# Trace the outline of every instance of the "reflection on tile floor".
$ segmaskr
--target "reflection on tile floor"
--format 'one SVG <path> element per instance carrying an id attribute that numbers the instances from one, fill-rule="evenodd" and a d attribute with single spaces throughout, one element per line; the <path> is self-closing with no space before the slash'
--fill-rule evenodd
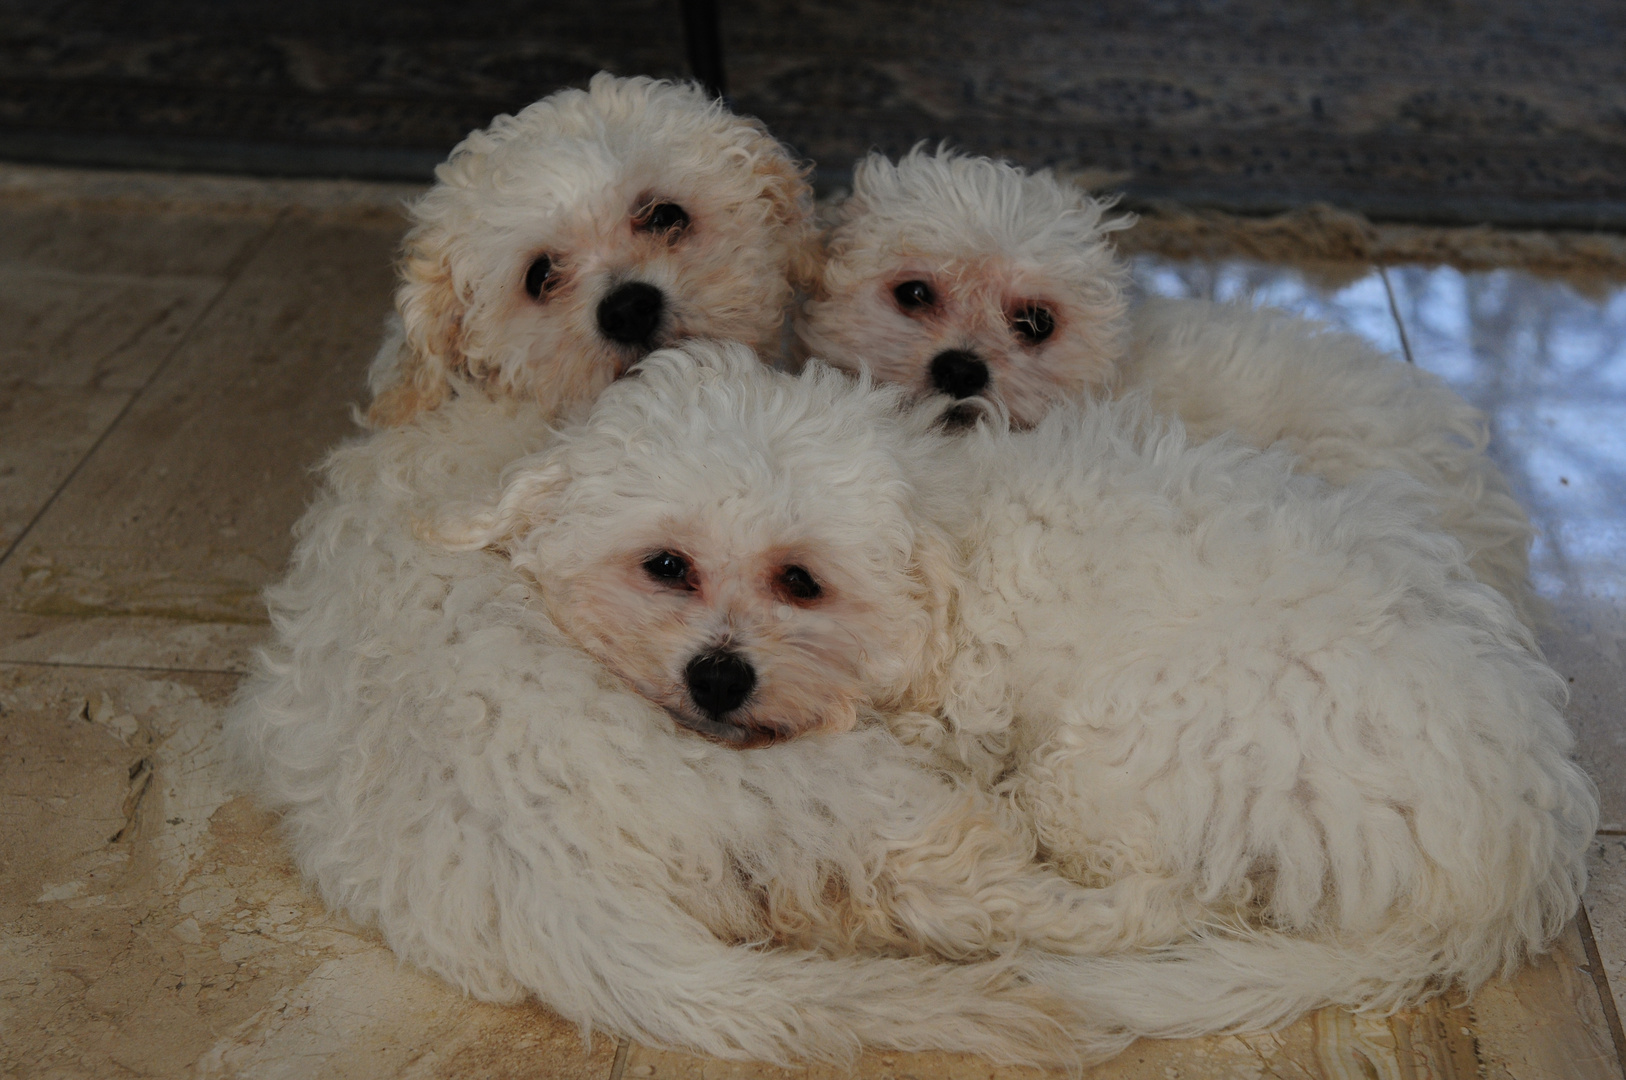
<path id="1" fill-rule="evenodd" d="M 1375 267 L 1345 263 L 1289 268 L 1237 260 L 1218 263 L 1177 261 L 1157 256 L 1138 256 L 1131 265 L 1135 286 L 1146 294 L 1176 297 L 1192 297 L 1220 302 L 1243 302 L 1293 311 L 1359 335 L 1383 351 L 1399 356 L 1406 353 L 1383 274 Z"/>
<path id="2" fill-rule="evenodd" d="M 388 191 L 350 217 L 300 218 L 269 204 L 225 214 L 166 198 L 155 210 L 0 204 L 0 556 L 0 1076 L 413 1077 L 837 1077 L 846 1071 L 724 1063 L 597 1040 L 590 1046 L 539 1006 L 483 1006 L 397 964 L 375 934 L 321 908 L 290 866 L 269 817 L 235 794 L 220 766 L 219 713 L 261 628 L 252 593 L 277 572 L 310 481 L 305 468 L 349 429 L 343 406 L 356 393 L 389 297 L 389 256 L 398 226 L 378 216 L 400 193 Z M 1626 989 L 1626 771 L 1621 664 L 1626 615 L 1626 289 L 1588 294 L 1515 275 L 1361 266 L 1300 268 L 1139 260 L 1135 277 L 1146 291 L 1276 304 L 1351 330 L 1440 374 L 1493 416 L 1496 452 L 1543 528 L 1536 567 L 1555 616 L 1545 638 L 1556 664 L 1572 679 L 1582 759 L 1601 784 L 1612 833 L 1599 837 L 1587 905 L 1603 971 Z M 1089 1075 L 1096 1080 L 1244 1077 L 1623 1080 L 1605 1005 L 1581 929 L 1572 926 L 1550 960 L 1474 998 L 1378 1019 L 1330 1010 L 1268 1035 L 1138 1045 Z M 859 1077 L 1031 1077 L 961 1056 L 866 1054 Z"/>
<path id="3" fill-rule="evenodd" d="M 1450 268 L 1403 267 L 1313 271 L 1244 263 L 1179 263 L 1149 256 L 1136 260 L 1135 283 L 1146 293 L 1254 303 L 1291 310 L 1358 334 L 1394 356 L 1407 356 L 1445 380 L 1492 418 L 1492 450 L 1541 529 L 1533 554 L 1538 586 L 1550 599 L 1569 591 L 1626 599 L 1626 363 L 1626 287 L 1600 286 L 1598 296 L 1580 295 L 1572 285 L 1511 272 L 1463 273 Z"/>
<path id="4" fill-rule="evenodd" d="M 1604 830 L 1626 830 L 1626 285 L 1601 283 L 1588 295 L 1570 284 L 1508 271 L 1465 273 L 1449 268 L 1292 268 L 1237 262 L 1206 264 L 1137 259 L 1135 281 L 1147 293 L 1266 304 L 1292 310 L 1359 334 L 1394 356 L 1408 355 L 1488 414 L 1492 451 L 1539 530 L 1532 551 L 1532 574 L 1553 615 L 1542 637 L 1550 659 L 1571 682 L 1571 718 L 1577 730 L 1582 761 L 1601 786 Z"/>
<path id="5" fill-rule="evenodd" d="M 1397 268 L 1391 272 L 1397 303 L 1418 363 L 1445 379 L 1492 418 L 1493 449 L 1540 530 L 1532 555 L 1538 588 L 1552 599 L 1574 592 L 1626 602 L 1626 354 L 1626 288 L 1597 297 L 1581 296 L 1569 285 L 1502 271 L 1467 275 L 1450 269 Z"/>

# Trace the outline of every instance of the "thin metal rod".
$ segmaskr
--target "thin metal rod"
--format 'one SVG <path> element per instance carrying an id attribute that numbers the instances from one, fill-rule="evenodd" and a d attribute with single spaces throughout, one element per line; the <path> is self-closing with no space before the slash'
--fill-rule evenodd
<path id="1" fill-rule="evenodd" d="M 685 43 L 689 67 L 692 74 L 710 93 L 719 98 L 727 98 L 727 82 L 723 59 L 719 18 L 716 0 L 681 0 L 681 6 Z"/>

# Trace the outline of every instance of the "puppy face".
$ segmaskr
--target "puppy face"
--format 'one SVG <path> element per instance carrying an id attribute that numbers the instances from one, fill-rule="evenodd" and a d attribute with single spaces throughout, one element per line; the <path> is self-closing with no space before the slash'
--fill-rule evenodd
<path id="1" fill-rule="evenodd" d="M 800 169 L 756 121 L 734 116 L 696 87 L 599 75 L 587 91 L 564 90 L 469 136 L 437 170 L 437 184 L 411 210 L 416 223 L 406 239 L 397 305 L 406 330 L 398 358 L 375 365 L 374 422 L 395 423 L 444 399 L 456 379 L 475 381 L 493 393 L 535 398 L 551 416 L 588 402 L 649 351 L 690 336 L 720 337 L 768 346 L 775 345 L 794 280 L 806 274 L 811 250 L 810 195 Z"/>
<path id="2" fill-rule="evenodd" d="M 1058 400 L 1076 398 L 1111 385 L 1122 342 L 1124 270 L 1105 238 L 1130 220 L 1102 217 L 1109 205 L 1051 178 L 988 159 L 916 150 L 895 165 L 877 154 L 857 165 L 854 190 L 831 233 L 822 279 L 798 320 L 797 333 L 805 352 L 851 371 L 866 368 L 878 379 L 901 384 L 918 396 L 938 394 L 957 401 L 979 398 L 1001 401 L 1016 424 L 1031 427 Z"/>
<path id="3" fill-rule="evenodd" d="M 695 344 L 654 355 L 600 399 L 584 426 L 564 435 L 559 446 L 513 470 L 500 506 L 470 533 L 473 543 L 496 541 L 540 583 L 550 615 L 588 651 L 683 727 L 735 748 L 753 747 L 815 731 L 847 731 L 865 710 L 893 706 L 934 641 L 937 583 L 931 578 L 947 546 L 915 525 L 899 456 L 907 448 L 898 414 L 900 396 L 862 387 L 829 368 L 814 364 L 799 378 L 768 371 L 743 347 Z"/>

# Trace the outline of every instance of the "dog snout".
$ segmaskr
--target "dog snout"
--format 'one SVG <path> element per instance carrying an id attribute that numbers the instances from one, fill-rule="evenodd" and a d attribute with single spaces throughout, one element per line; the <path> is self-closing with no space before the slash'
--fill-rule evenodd
<path id="1" fill-rule="evenodd" d="M 687 665 L 686 678 L 691 696 L 697 705 L 714 719 L 728 713 L 739 707 L 749 696 L 756 684 L 756 674 L 750 663 L 736 652 L 720 651 L 697 656 Z"/>
<path id="2" fill-rule="evenodd" d="M 644 282 L 629 282 L 619 286 L 604 297 L 597 308 L 597 323 L 604 336 L 618 343 L 628 345 L 647 346 L 659 323 L 665 307 L 665 297 L 659 288 Z"/>
<path id="3" fill-rule="evenodd" d="M 943 351 L 934 357 L 930 365 L 930 374 L 933 386 L 939 390 L 956 398 L 970 397 L 982 391 L 989 381 L 989 371 L 987 365 L 973 353 L 964 350 L 953 349 Z"/>

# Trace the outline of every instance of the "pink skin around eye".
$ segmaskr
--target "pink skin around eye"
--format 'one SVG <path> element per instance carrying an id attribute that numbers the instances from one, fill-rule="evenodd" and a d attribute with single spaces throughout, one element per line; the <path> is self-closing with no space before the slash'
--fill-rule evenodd
<path id="1" fill-rule="evenodd" d="M 858 602 L 806 567 L 814 561 L 803 551 L 770 550 L 710 566 L 702 556 L 692 570 L 693 590 L 656 579 L 645 569 L 646 553 L 598 564 L 571 581 L 550 583 L 550 606 L 568 630 L 642 696 L 666 710 L 681 726 L 737 749 L 758 746 L 818 730 L 846 730 L 855 723 L 859 705 L 867 696 L 863 683 L 864 656 L 882 654 L 888 646 L 888 628 L 868 603 Z M 737 654 L 751 663 L 757 684 L 741 708 L 720 718 L 703 714 L 690 695 L 684 672 L 691 661 L 721 648 Z M 799 566 L 817 589 L 817 596 L 795 596 L 793 588 L 807 591 L 807 581 L 785 570 Z"/>
<path id="2" fill-rule="evenodd" d="M 1075 319 L 1065 298 L 1074 291 L 1046 276 L 1039 268 L 997 257 L 946 259 L 919 254 L 878 268 L 866 278 L 861 261 L 831 263 L 825 279 L 835 287 L 826 297 L 808 302 L 800 331 L 806 351 L 853 370 L 866 366 L 877 378 L 907 386 L 922 396 L 940 392 L 930 375 L 933 360 L 947 350 L 970 353 L 987 366 L 989 377 L 982 394 L 1002 401 L 1019 427 L 1035 424 L 1059 401 L 1081 399 L 1110 387 L 1115 370 L 1117 305 L 1104 305 L 1098 317 Z M 1013 319 L 1028 307 L 1042 308 L 1051 315 L 1051 331 L 1038 342 L 1017 334 Z M 926 309 L 902 308 L 893 293 L 899 285 L 912 280 L 926 281 L 936 302 Z"/>

